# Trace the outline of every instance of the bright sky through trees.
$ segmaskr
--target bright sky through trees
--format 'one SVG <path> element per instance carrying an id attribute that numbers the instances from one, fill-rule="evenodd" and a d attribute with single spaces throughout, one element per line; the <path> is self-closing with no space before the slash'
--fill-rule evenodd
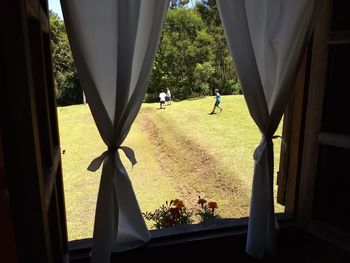
<path id="1" fill-rule="evenodd" d="M 53 11 L 59 15 L 59 17 L 63 19 L 62 11 L 61 9 L 60 0 L 49 0 L 49 9 L 53 10 Z"/>
<path id="2" fill-rule="evenodd" d="M 49 0 L 49 9 L 53 10 L 53 11 L 59 15 L 59 17 L 63 19 L 62 11 L 61 9 L 60 0 Z M 189 7 L 193 7 L 195 4 L 196 0 L 190 0 L 188 4 Z"/>

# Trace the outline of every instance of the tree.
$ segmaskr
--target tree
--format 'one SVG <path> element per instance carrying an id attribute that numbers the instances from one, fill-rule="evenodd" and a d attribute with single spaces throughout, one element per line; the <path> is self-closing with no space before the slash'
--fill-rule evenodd
<path id="1" fill-rule="evenodd" d="M 170 6 L 169 4 L 170 9 L 173 9 L 185 6 L 186 5 L 189 3 L 189 0 L 170 0 Z"/>
<path id="2" fill-rule="evenodd" d="M 214 67 L 212 66 L 210 62 L 205 62 L 202 64 L 197 63 L 194 71 L 195 81 L 195 86 L 194 90 L 198 95 L 202 95 L 206 96 L 210 94 L 210 92 L 209 81 L 215 71 Z"/>
<path id="3" fill-rule="evenodd" d="M 197 2 L 195 8 L 200 15 L 206 26 L 208 34 L 212 36 L 214 41 L 211 42 L 210 48 L 213 54 L 213 60 L 212 65 L 214 66 L 215 70 L 211 79 L 210 80 L 210 85 L 212 90 L 219 89 L 222 94 L 241 94 L 241 91 L 236 72 L 234 68 L 233 64 L 224 34 L 224 32 L 217 5 L 215 0 L 202 0 Z"/>
<path id="4" fill-rule="evenodd" d="M 183 1 L 178 0 L 170 3 L 171 8 L 167 14 L 158 50 L 155 57 L 152 74 L 150 80 L 147 99 L 158 99 L 158 94 L 160 90 L 169 87 L 176 99 L 185 99 L 191 96 L 198 96 L 212 94 L 215 89 L 219 89 L 221 94 L 235 94 L 242 93 L 226 41 L 216 2 L 215 0 L 204 0 L 197 2 L 195 8 L 186 8 Z"/>
<path id="5" fill-rule="evenodd" d="M 222 26 L 220 25 L 222 25 L 218 9 L 216 2 L 216 0 L 200 0 L 202 1 L 197 1 L 196 4 L 195 9 L 200 13 L 201 17 L 206 25 Z"/>
<path id="6" fill-rule="evenodd" d="M 194 74 L 197 63 L 202 64 L 211 60 L 212 54 L 209 44 L 213 41 L 211 36 L 206 32 L 204 24 L 198 13 L 194 10 L 186 8 L 177 8 L 168 11 L 163 30 L 160 44 L 156 56 L 148 92 L 159 92 L 161 88 L 170 87 L 175 98 L 180 99 L 187 98 L 193 94 L 196 84 L 196 75 Z"/>
<path id="7" fill-rule="evenodd" d="M 50 10 L 49 13 L 50 26 L 51 32 L 50 36 L 51 40 L 52 58 L 53 70 L 55 78 L 56 93 L 56 97 L 58 104 L 62 106 L 74 104 L 82 103 L 83 99 L 82 91 L 73 59 L 69 43 L 64 24 L 62 20 L 57 14 Z"/>

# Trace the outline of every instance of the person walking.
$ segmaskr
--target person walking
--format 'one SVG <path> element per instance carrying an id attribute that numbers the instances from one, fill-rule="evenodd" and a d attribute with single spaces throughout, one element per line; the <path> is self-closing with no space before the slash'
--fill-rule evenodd
<path id="1" fill-rule="evenodd" d="M 221 96 L 218 90 L 219 89 L 215 89 L 215 102 L 214 107 L 211 113 L 209 114 L 213 114 L 215 113 L 215 109 L 218 108 L 220 109 L 220 113 L 223 109 L 218 105 L 221 103 Z"/>
<path id="2" fill-rule="evenodd" d="M 171 93 L 169 88 L 167 88 L 166 97 L 166 105 L 171 105 Z"/>
<path id="3" fill-rule="evenodd" d="M 159 93 L 160 105 L 160 109 L 165 109 L 165 105 L 166 95 L 164 91 L 162 89 L 160 95 Z"/>

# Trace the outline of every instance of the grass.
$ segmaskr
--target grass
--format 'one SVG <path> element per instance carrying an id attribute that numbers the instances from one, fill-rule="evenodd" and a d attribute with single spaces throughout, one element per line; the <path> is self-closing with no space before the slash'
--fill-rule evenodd
<path id="1" fill-rule="evenodd" d="M 259 142 L 261 136 L 249 114 L 243 96 L 222 96 L 222 102 L 223 112 L 210 115 L 214 101 L 213 97 L 208 97 L 203 99 L 174 102 L 164 110 L 159 110 L 159 103 L 144 103 L 124 144 L 134 149 L 138 162 L 132 170 L 128 160 L 123 156 L 123 161 L 128 171 L 142 211 L 151 211 L 157 208 L 167 200 L 178 198 L 183 199 L 188 207 L 195 207 L 198 195 L 210 201 L 215 201 L 219 204 L 218 213 L 223 217 L 240 217 L 248 215 L 252 176 L 254 163 L 252 158 L 255 147 Z M 101 154 L 106 148 L 100 138 L 87 105 L 78 105 L 58 108 L 61 140 L 61 146 L 67 150 L 63 156 L 62 154 L 69 240 L 91 237 L 92 233 L 95 207 L 99 181 L 100 170 L 94 173 L 89 172 L 85 169 L 93 159 Z M 279 147 L 275 147 L 275 172 L 279 164 Z M 282 207 L 276 204 L 276 211 L 282 211 Z M 282 134 L 280 127 L 276 134 Z"/>

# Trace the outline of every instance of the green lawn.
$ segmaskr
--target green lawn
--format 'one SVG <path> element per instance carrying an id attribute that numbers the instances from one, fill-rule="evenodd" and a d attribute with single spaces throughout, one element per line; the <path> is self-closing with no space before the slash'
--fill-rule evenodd
<path id="1" fill-rule="evenodd" d="M 214 97 L 208 97 L 203 99 L 174 102 L 164 110 L 159 110 L 159 103 L 147 103 L 143 104 L 140 112 L 124 144 L 134 149 L 138 162 L 132 170 L 128 160 L 123 156 L 123 161 L 128 171 L 142 211 L 151 211 L 158 207 L 167 200 L 178 198 L 183 200 L 188 207 L 195 207 L 198 195 L 210 201 L 216 201 L 219 207 L 217 212 L 223 217 L 240 217 L 248 215 L 252 176 L 254 163 L 252 157 L 254 150 L 260 139 L 260 134 L 249 114 L 243 96 L 222 96 L 222 102 L 223 112 L 211 115 L 207 114 L 213 109 Z M 92 233 L 95 207 L 100 174 L 101 170 L 93 173 L 86 170 L 91 160 L 100 155 L 106 148 L 100 138 L 87 105 L 79 105 L 58 108 L 61 140 L 61 145 L 67 151 L 62 155 L 69 240 L 91 237 Z M 275 172 L 279 164 L 279 142 L 275 141 Z M 276 204 L 276 211 L 282 211 L 282 207 Z M 282 134 L 280 127 L 276 134 Z"/>

